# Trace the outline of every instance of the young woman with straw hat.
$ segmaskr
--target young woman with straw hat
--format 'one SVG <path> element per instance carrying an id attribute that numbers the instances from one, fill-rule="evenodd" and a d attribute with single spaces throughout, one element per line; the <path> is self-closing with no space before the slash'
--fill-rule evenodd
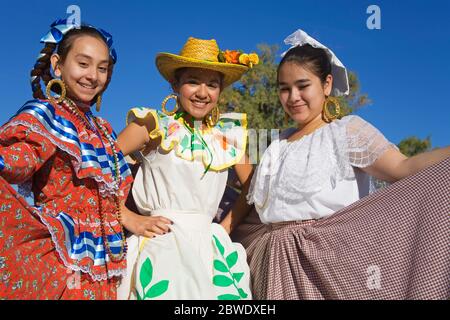
<path id="1" fill-rule="evenodd" d="M 140 215 L 129 212 L 123 216 L 124 226 L 134 234 L 128 238 L 128 278 L 124 279 L 119 290 L 119 299 L 250 299 L 249 272 L 245 251 L 240 244 L 232 243 L 227 233 L 220 225 L 212 223 L 226 185 L 228 168 L 234 165 L 242 183 L 247 182 L 252 166 L 246 160 L 247 123 L 245 114 L 233 113 L 220 114 L 218 107 L 219 96 L 223 89 L 239 79 L 258 59 L 255 54 L 248 55 L 233 51 L 221 52 L 215 40 L 203 40 L 189 37 L 179 55 L 161 52 L 156 58 L 156 64 L 160 73 L 172 86 L 174 94 L 163 100 L 162 111 L 145 108 L 135 108 L 130 110 L 127 117 L 127 127 L 119 136 L 118 140 L 124 154 L 134 154 L 140 164 L 132 192 Z M 166 104 L 172 97 L 177 103 L 173 111 L 167 111 Z"/>

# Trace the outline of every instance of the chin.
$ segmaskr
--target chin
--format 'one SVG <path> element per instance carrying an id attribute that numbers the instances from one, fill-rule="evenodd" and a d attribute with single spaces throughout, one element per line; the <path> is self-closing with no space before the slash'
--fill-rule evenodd
<path id="1" fill-rule="evenodd" d="M 191 116 L 195 118 L 195 119 L 199 119 L 200 120 L 204 118 L 207 114 L 208 113 L 203 110 L 194 110 L 196 109 L 192 110 L 192 108 L 189 112 Z"/>
<path id="2" fill-rule="evenodd" d="M 76 100 L 85 104 L 90 104 L 94 98 L 95 96 L 96 95 L 92 96 L 90 95 L 88 96 L 84 95 L 80 95 L 76 97 Z"/>
<path id="3" fill-rule="evenodd" d="M 308 119 L 308 115 L 299 113 L 291 116 L 291 119 L 295 121 L 295 122 L 299 124 L 303 124 L 306 123 Z"/>

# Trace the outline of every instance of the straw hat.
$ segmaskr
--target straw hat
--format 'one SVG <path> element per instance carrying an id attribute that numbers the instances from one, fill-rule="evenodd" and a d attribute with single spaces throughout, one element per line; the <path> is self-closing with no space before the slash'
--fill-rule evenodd
<path id="1" fill-rule="evenodd" d="M 204 40 L 190 37 L 185 44 L 179 55 L 168 53 L 159 53 L 156 57 L 156 65 L 159 71 L 164 78 L 172 84 L 175 80 L 175 70 L 186 67 L 201 68 L 216 71 L 222 73 L 224 76 L 224 88 L 239 80 L 244 73 L 249 69 L 245 65 L 222 62 L 219 62 L 218 58 L 220 51 L 218 46 L 215 40 Z"/>

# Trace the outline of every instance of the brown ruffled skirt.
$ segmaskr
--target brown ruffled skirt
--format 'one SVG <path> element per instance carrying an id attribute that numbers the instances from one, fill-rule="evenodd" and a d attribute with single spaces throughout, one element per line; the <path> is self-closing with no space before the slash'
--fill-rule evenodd
<path id="1" fill-rule="evenodd" d="M 259 299 L 450 299 L 450 158 L 360 200 L 328 217 L 317 221 L 294 222 L 266 225 L 261 223 L 255 211 L 232 233 L 232 240 L 241 242 L 246 247 L 250 267 L 254 298 Z"/>

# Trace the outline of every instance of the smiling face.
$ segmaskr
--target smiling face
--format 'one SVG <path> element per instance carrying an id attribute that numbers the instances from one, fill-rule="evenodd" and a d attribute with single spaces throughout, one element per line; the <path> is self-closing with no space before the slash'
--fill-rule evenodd
<path id="1" fill-rule="evenodd" d="M 314 120 L 319 119 L 322 115 L 322 111 L 326 96 L 330 95 L 332 84 L 332 76 L 328 75 L 324 83 L 321 81 L 319 77 L 307 69 L 303 67 L 298 63 L 291 61 L 283 64 L 280 68 L 278 74 L 278 81 L 279 99 L 286 113 L 298 124 L 303 126 Z"/>
<path id="2" fill-rule="evenodd" d="M 70 50 L 64 60 L 57 54 L 52 55 L 51 60 L 55 76 L 62 78 L 66 86 L 68 97 L 72 99 L 86 104 L 90 104 L 97 94 L 101 93 L 107 81 L 108 76 L 109 58 L 109 53 L 107 45 L 101 40 L 92 36 L 85 35 L 76 38 L 73 42 Z"/>
<path id="3" fill-rule="evenodd" d="M 197 120 L 201 120 L 217 105 L 221 91 L 222 81 L 222 75 L 218 72 L 211 70 L 196 68 L 184 68 L 179 74 L 177 78 L 177 83 L 173 84 L 173 88 L 179 97 L 179 102 L 184 110 Z"/>

